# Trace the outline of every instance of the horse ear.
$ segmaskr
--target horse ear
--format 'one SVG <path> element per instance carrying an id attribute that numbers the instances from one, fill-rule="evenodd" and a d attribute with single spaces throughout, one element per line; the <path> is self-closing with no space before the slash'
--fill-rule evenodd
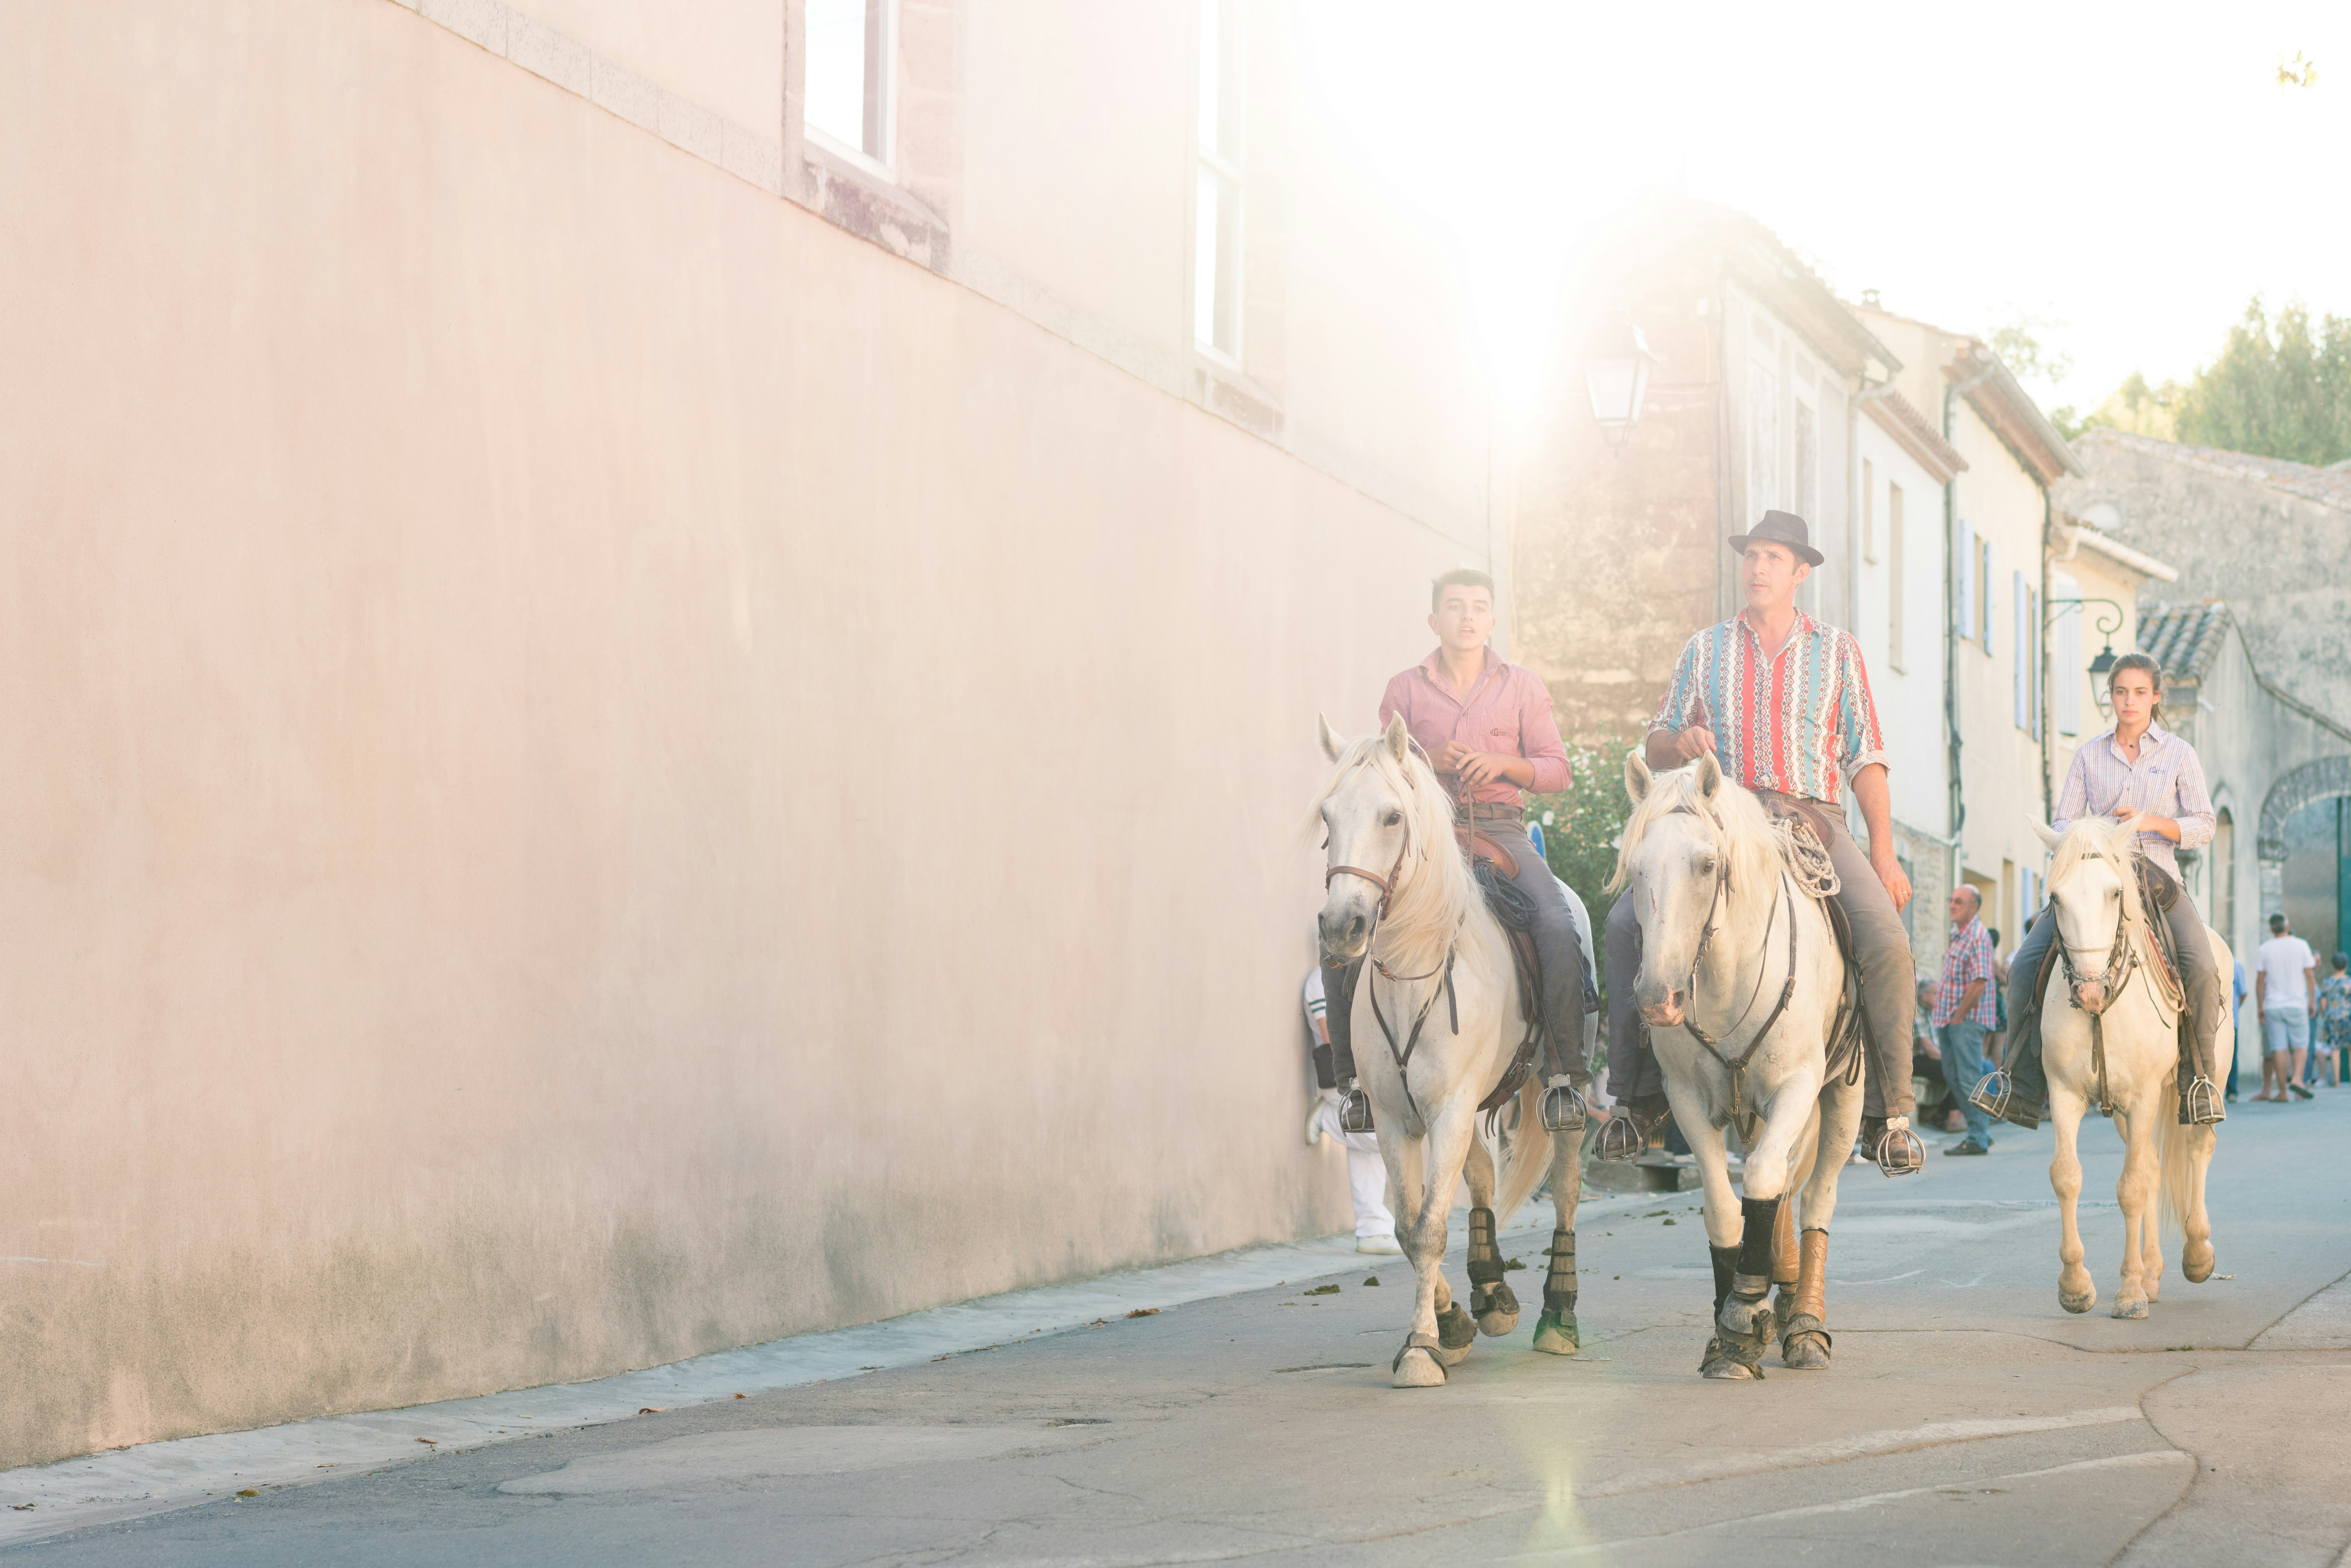
<path id="1" fill-rule="evenodd" d="M 1335 731 L 1325 716 L 1318 712 L 1317 720 L 1318 738 L 1328 760 L 1334 762 L 1338 760 L 1346 744 L 1343 737 Z"/>
<path id="2" fill-rule="evenodd" d="M 1724 779 L 1719 760 L 1713 751 L 1702 752 L 1698 764 L 1697 781 L 1701 795 L 1709 800 L 1716 797 Z"/>
<path id="3" fill-rule="evenodd" d="M 1627 751 L 1625 761 L 1624 775 L 1626 790 L 1633 803 L 1636 805 L 1644 800 L 1653 782 L 1653 775 L 1638 747 Z"/>
<path id="4" fill-rule="evenodd" d="M 1411 747 L 1409 734 L 1400 712 L 1393 716 L 1382 737 L 1395 759 L 1399 764 L 1405 761 Z"/>
<path id="5" fill-rule="evenodd" d="M 2063 835 L 2049 826 L 2036 821 L 2032 823 L 2034 831 L 2045 847 L 2053 850 L 2061 841 Z"/>

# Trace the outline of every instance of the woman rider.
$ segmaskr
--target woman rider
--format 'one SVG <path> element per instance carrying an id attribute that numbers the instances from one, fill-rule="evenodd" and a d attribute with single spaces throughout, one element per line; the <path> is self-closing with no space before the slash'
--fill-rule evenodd
<path id="1" fill-rule="evenodd" d="M 2160 668 L 2147 655 L 2133 653 L 2117 658 L 2108 677 L 2116 724 L 2081 747 L 2073 759 L 2052 826 L 2061 833 L 2085 815 L 2138 821 L 2135 844 L 2157 890 L 2155 911 L 2166 917 L 2186 984 L 2188 1051 L 2183 1052 L 2179 1113 L 2181 1124 L 2217 1123 L 2225 1117 L 2216 1083 L 2215 1042 L 2226 982 L 2217 970 L 2203 920 L 2179 881 L 2174 847 L 2196 849 L 2213 840 L 2216 818 L 2194 747 L 2160 727 Z M 1970 1097 L 1986 1112 L 2029 1129 L 2037 1127 L 2046 1091 L 2036 1006 L 2037 977 L 2054 935 L 2054 908 L 2044 907 L 2011 962 L 2008 996 L 2012 1029 L 2008 1072 L 1992 1071 L 1975 1086 Z"/>

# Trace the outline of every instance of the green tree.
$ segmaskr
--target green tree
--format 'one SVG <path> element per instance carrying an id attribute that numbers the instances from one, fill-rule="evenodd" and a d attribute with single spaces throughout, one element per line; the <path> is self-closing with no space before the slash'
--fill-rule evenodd
<path id="1" fill-rule="evenodd" d="M 2329 315 L 2314 322 L 2304 305 L 2288 304 L 2271 320 L 2257 296 L 2231 331 L 2219 357 L 2183 389 L 2177 403 L 2176 439 L 2190 444 L 2322 465 L 2351 459 L 2351 319 Z"/>
<path id="2" fill-rule="evenodd" d="M 1569 789 L 1554 795 L 1531 795 L 1528 799 L 1529 821 L 1543 824 L 1545 859 L 1553 873 L 1580 895 L 1593 924 L 1595 949 L 1614 897 L 1604 889 L 1614 868 L 1619 836 L 1632 807 L 1624 784 L 1624 758 L 1634 744 L 1610 732 L 1587 744 L 1568 743 L 1571 779 Z M 1605 1006 L 1605 974 L 1594 977 Z"/>

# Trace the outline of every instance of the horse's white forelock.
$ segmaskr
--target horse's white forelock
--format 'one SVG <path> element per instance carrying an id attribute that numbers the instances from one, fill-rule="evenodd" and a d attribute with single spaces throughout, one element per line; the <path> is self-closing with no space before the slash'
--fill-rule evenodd
<path id="1" fill-rule="evenodd" d="M 1403 804 L 1411 844 L 1387 913 L 1379 925 L 1382 956 L 1393 967 L 1409 967 L 1444 952 L 1478 896 L 1475 881 L 1455 842 L 1451 800 L 1416 747 L 1399 762 L 1379 733 L 1348 743 L 1310 810 L 1305 828 L 1310 834 L 1322 825 L 1322 809 L 1362 770 L 1376 776 Z M 1471 956 L 1483 966 L 1486 956 L 1480 950 Z"/>
<path id="2" fill-rule="evenodd" d="M 2050 896 L 2061 898 L 2064 886 L 2085 862 L 2095 860 L 2109 862 L 2122 887 L 2122 905 L 2126 921 L 2135 925 L 2145 924 L 2137 876 L 2134 875 L 2130 859 L 2135 835 L 2126 824 L 2111 819 L 2084 816 L 2070 826 L 2054 849 L 2048 875 Z"/>
<path id="3" fill-rule="evenodd" d="M 1623 830 L 1617 863 L 1607 885 L 1610 892 L 1621 892 L 1629 878 L 1631 859 L 1642 840 L 1657 822 L 1677 812 L 1692 812 L 1714 837 L 1727 858 L 1730 872 L 1729 902 L 1777 895 L 1777 875 L 1785 866 L 1783 841 L 1758 797 L 1725 778 L 1710 801 L 1700 791 L 1695 766 L 1656 774 L 1644 798 L 1635 807 Z"/>

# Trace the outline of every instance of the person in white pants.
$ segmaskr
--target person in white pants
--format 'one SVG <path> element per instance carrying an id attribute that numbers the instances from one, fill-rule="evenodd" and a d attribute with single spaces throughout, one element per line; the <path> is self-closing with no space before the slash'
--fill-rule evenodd
<path id="1" fill-rule="evenodd" d="M 1322 968 L 1310 968 L 1303 983 L 1302 997 L 1319 1089 L 1318 1096 L 1307 1117 L 1303 1133 L 1308 1146 L 1316 1148 L 1326 1135 L 1335 1140 L 1345 1152 L 1356 1223 L 1357 1250 L 1361 1253 L 1395 1255 L 1402 1250 L 1395 1236 L 1395 1219 L 1384 1203 L 1386 1171 L 1379 1154 L 1375 1133 L 1348 1134 L 1342 1129 L 1340 1115 L 1343 1102 L 1333 1077 Z"/>

